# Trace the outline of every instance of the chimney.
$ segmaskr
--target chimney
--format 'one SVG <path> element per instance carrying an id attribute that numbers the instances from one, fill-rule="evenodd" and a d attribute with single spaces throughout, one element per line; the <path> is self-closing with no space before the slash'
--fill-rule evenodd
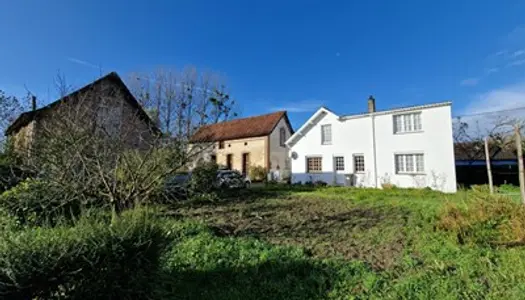
<path id="1" fill-rule="evenodd" d="M 371 94 L 368 99 L 368 113 L 372 113 L 376 111 L 375 106 L 375 100 L 373 96 Z"/>
<path id="2" fill-rule="evenodd" d="M 37 107 L 36 98 L 37 97 L 33 95 L 32 94 L 31 99 L 32 110 L 35 111 Z"/>

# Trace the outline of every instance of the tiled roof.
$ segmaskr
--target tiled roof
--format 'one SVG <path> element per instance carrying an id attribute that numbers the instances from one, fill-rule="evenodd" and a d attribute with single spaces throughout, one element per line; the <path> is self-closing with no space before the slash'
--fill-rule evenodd
<path id="1" fill-rule="evenodd" d="M 112 72 L 81 88 L 41 108 L 35 110 L 22 113 L 6 130 L 5 135 L 9 135 L 16 132 L 21 128 L 28 124 L 40 114 L 53 108 L 69 99 L 73 98 L 80 94 L 85 92 L 97 85 L 107 81 L 111 81 L 121 86 L 125 94 L 124 97 L 130 104 L 130 105 L 136 109 L 140 117 L 156 132 L 160 132 L 160 129 L 157 127 L 144 110 L 116 72 Z"/>
<path id="2" fill-rule="evenodd" d="M 203 126 L 191 137 L 191 142 L 195 143 L 202 142 L 211 142 L 229 140 L 245 138 L 265 136 L 270 134 L 277 125 L 283 116 L 291 130 L 291 128 L 286 111 L 280 111 L 274 113 L 222 122 L 215 124 Z"/>

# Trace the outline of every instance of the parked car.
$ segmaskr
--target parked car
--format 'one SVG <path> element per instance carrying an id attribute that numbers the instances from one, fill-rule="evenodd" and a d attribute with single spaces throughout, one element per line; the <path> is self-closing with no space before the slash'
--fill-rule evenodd
<path id="1" fill-rule="evenodd" d="M 217 173 L 217 178 L 215 184 L 214 183 L 215 188 L 232 189 L 245 188 L 249 187 L 251 183 L 250 179 L 244 176 L 240 172 L 233 170 L 218 170 Z M 187 172 L 185 173 L 178 173 L 171 176 L 166 179 L 165 184 L 165 190 L 167 193 L 169 195 L 176 198 L 182 198 L 188 195 L 188 191 L 191 181 L 192 172 Z"/>
<path id="2" fill-rule="evenodd" d="M 167 194 L 175 198 L 179 198 L 187 196 L 189 186 L 191 178 L 191 172 L 187 172 L 185 173 L 178 173 L 171 176 L 166 179 L 165 184 L 165 190 Z"/>
<path id="3" fill-rule="evenodd" d="M 217 173 L 217 186 L 220 188 L 248 188 L 251 184 L 250 179 L 243 175 L 239 172 L 235 170 L 219 170 Z"/>

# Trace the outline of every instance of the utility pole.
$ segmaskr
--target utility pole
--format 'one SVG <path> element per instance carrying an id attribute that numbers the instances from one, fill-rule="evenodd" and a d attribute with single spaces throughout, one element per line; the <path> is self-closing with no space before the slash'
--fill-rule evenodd
<path id="1" fill-rule="evenodd" d="M 487 137 L 486 136 L 484 141 L 485 143 L 485 149 L 486 165 L 488 178 L 490 191 L 490 195 L 494 193 L 493 181 L 491 169 L 490 155 L 489 150 L 489 138 Z"/>
<path id="2" fill-rule="evenodd" d="M 515 132 L 516 148 L 518 160 L 519 179 L 520 187 L 521 199 L 524 204 L 525 204 L 525 175 L 523 165 L 523 156 L 521 139 L 520 126 L 519 124 L 515 124 L 515 129 L 514 127 Z"/>

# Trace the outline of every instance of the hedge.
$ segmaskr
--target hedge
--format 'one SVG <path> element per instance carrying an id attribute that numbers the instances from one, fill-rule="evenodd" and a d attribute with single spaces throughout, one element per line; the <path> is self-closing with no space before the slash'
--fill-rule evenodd
<path id="1" fill-rule="evenodd" d="M 5 230 L 0 233 L 0 299 L 55 299 L 59 298 L 76 299 L 140 299 L 151 298 L 154 288 L 154 279 L 158 270 L 159 260 L 166 243 L 163 227 L 144 213 L 135 211 L 125 214 L 112 225 L 103 220 L 80 220 L 76 226 L 48 228 L 36 227 L 19 230 Z"/>

